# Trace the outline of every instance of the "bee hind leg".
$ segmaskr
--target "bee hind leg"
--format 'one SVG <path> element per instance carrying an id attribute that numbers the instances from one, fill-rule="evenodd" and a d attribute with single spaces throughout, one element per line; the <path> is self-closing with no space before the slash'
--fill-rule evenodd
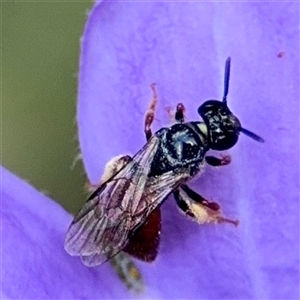
<path id="1" fill-rule="evenodd" d="M 118 155 L 109 160 L 105 165 L 103 174 L 99 182 L 100 183 L 95 184 L 89 183 L 86 184 L 86 188 L 88 192 L 92 192 L 96 189 L 101 186 L 102 183 L 107 181 L 114 175 L 123 168 L 126 164 L 132 160 L 131 156 L 127 155 Z"/>
<path id="2" fill-rule="evenodd" d="M 226 218 L 221 215 L 221 210 L 219 204 L 215 202 L 211 202 L 207 200 L 199 194 L 184 184 L 180 188 L 173 192 L 176 202 L 180 211 L 190 219 L 200 224 L 211 223 L 230 223 L 236 226 L 238 225 L 239 221 Z"/>
<path id="3" fill-rule="evenodd" d="M 119 277 L 124 283 L 128 289 L 138 294 L 142 293 L 143 292 L 145 288 L 141 273 L 129 256 L 125 252 L 121 252 L 117 254 L 117 255 L 110 259 L 110 263 L 116 271 Z"/>

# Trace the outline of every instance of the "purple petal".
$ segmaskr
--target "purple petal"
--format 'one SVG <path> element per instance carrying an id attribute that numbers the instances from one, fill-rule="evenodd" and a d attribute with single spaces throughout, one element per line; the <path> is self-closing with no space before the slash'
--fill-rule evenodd
<path id="1" fill-rule="evenodd" d="M 79 140 L 88 177 L 93 184 L 99 181 L 105 163 L 113 156 L 124 153 L 133 154 L 141 148 L 145 142 L 143 130 L 144 115 L 150 98 L 149 84 L 156 81 L 159 95 L 159 102 L 154 129 L 171 124 L 165 109 L 168 105 L 174 107 L 179 102 L 184 102 L 189 120 L 198 120 L 197 109 L 204 100 L 212 98 L 221 99 L 223 91 L 223 69 L 227 55 L 232 57 L 232 69 L 228 104 L 240 119 L 244 127 L 265 138 L 266 144 L 260 144 L 242 135 L 238 144 L 230 151 L 234 161 L 227 167 L 218 170 L 210 168 L 191 186 L 208 198 L 212 198 L 220 203 L 226 215 L 239 217 L 241 223 L 237 229 L 229 226 L 201 226 L 189 222 L 176 212 L 175 205 L 171 198 L 163 207 L 163 230 L 160 254 L 155 264 L 143 267 L 150 297 L 175 298 L 235 299 L 296 299 L 299 294 L 299 106 L 299 6 L 295 3 L 235 3 L 117 2 L 105 1 L 95 6 L 89 17 L 82 43 L 78 108 Z"/>
<path id="2" fill-rule="evenodd" d="M 101 269 L 86 268 L 79 260 L 68 255 L 63 248 L 64 238 L 67 229 L 71 221 L 71 216 L 64 211 L 59 205 L 31 187 L 28 183 L 22 181 L 1 166 L 1 259 L 1 299 L 123 299 L 126 288 L 120 283 L 116 275 L 108 264 L 103 265 Z M 116 281 L 117 287 L 113 286 Z"/>

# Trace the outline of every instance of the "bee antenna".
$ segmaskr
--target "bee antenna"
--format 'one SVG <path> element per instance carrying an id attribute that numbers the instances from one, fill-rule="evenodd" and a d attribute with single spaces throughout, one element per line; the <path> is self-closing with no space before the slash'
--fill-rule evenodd
<path id="1" fill-rule="evenodd" d="M 225 69 L 224 84 L 224 88 L 223 103 L 227 104 L 227 97 L 229 89 L 230 70 L 230 65 L 231 59 L 232 58 L 228 57 L 225 64 Z"/>
<path id="2" fill-rule="evenodd" d="M 263 139 L 257 135 L 250 131 L 246 129 L 242 128 L 241 127 L 239 131 L 243 133 L 249 137 L 259 142 L 263 143 L 264 141 L 264 139 Z"/>

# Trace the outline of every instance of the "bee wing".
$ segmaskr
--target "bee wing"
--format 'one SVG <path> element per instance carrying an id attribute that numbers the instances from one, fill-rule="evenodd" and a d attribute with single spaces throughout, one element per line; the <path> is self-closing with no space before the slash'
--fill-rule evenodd
<path id="1" fill-rule="evenodd" d="M 159 143 L 159 138 L 153 136 L 149 141 L 133 158 L 130 162 L 97 189 L 85 204 L 73 221 L 68 230 L 65 240 L 65 249 L 70 255 L 81 256 L 84 263 L 88 265 L 98 265 L 115 255 L 124 248 L 128 241 L 128 233 L 140 222 L 140 218 L 135 218 L 134 216 L 145 189 L 151 165 Z"/>
<path id="2" fill-rule="evenodd" d="M 190 178 L 190 174 L 188 168 L 177 168 L 177 169 L 169 171 L 158 176 L 148 178 L 144 191 L 143 198 L 142 196 L 141 200 L 135 214 L 140 215 L 148 216 L 157 206 L 161 204 L 161 202 L 169 196 L 173 191 Z"/>
<path id="3" fill-rule="evenodd" d="M 105 262 L 105 261 L 109 259 L 101 254 L 96 253 L 91 255 L 85 256 L 81 256 L 81 259 L 84 265 L 91 267 L 100 265 Z M 115 253 L 112 257 L 116 255 L 118 253 Z"/>
<path id="4" fill-rule="evenodd" d="M 135 212 L 142 217 L 140 219 L 140 225 L 132 233 L 128 243 L 123 250 L 125 252 L 141 260 L 149 262 L 154 261 L 157 255 L 160 241 L 161 221 L 160 205 L 164 199 L 189 177 L 189 173 L 187 169 L 180 169 L 180 172 L 171 171 L 161 175 L 161 176 L 149 178 L 146 185 L 143 196 L 140 202 L 139 208 L 142 212 Z"/>

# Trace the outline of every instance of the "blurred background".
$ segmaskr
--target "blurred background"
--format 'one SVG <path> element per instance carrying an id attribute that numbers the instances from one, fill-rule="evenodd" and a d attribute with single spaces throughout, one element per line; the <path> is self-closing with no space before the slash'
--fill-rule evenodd
<path id="1" fill-rule="evenodd" d="M 84 184 L 87 180 L 80 160 L 74 165 L 75 158 L 79 153 L 77 138 L 76 113 L 77 77 L 80 45 L 80 41 L 88 11 L 92 6 L 92 1 L 44 2 L 13 1 L 9 2 L 1 2 L 2 36 L 2 75 L 2 124 L 1 149 L 2 165 L 20 177 L 29 182 L 37 189 L 42 191 L 61 204 L 69 211 L 76 212 L 85 200 Z"/>

